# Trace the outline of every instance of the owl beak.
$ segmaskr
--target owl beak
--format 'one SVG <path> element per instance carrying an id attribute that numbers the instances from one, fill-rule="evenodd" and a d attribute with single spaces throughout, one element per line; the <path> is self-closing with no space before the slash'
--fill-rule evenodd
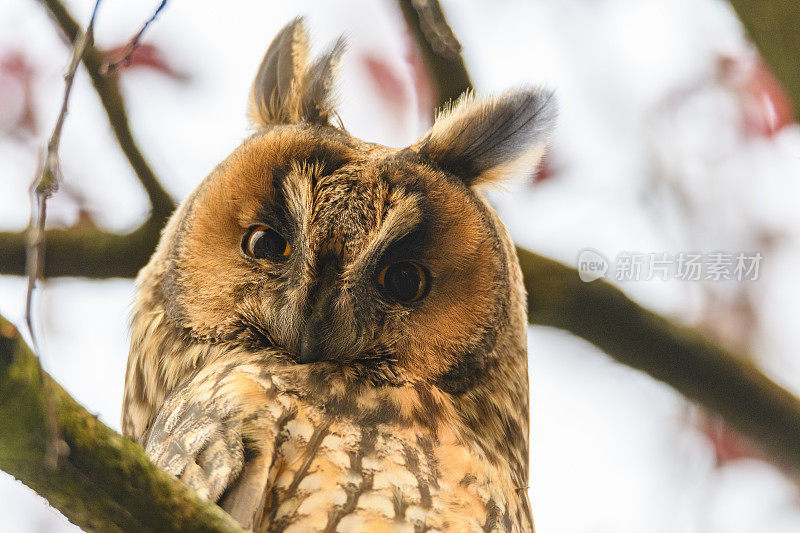
<path id="1" fill-rule="evenodd" d="M 336 261 L 331 260 L 322 263 L 317 285 L 311 296 L 311 312 L 305 325 L 302 329 L 299 346 L 299 363 L 306 364 L 334 358 L 336 354 L 332 354 L 331 338 L 336 333 L 334 309 L 339 290 L 337 286 L 338 270 Z"/>

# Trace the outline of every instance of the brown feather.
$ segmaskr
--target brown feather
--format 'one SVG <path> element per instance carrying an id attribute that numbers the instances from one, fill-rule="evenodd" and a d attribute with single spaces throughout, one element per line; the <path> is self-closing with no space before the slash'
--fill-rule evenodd
<path id="1" fill-rule="evenodd" d="M 253 86 L 253 112 L 258 130 L 207 177 L 170 219 L 156 253 L 138 277 L 123 405 L 123 432 L 145 445 L 152 459 L 256 531 L 309 530 L 323 531 L 434 530 L 532 531 L 533 525 L 527 494 L 529 413 L 524 289 L 512 242 L 499 219 L 473 185 L 495 179 L 520 161 L 534 165 L 553 119 L 544 94 L 520 90 L 486 102 L 465 102 L 443 118 L 415 146 L 397 150 L 358 140 L 330 124 L 333 71 L 342 49 L 341 42 L 309 68 L 307 61 L 307 36 L 298 18 L 274 39 Z M 378 275 L 387 265 L 411 260 L 430 283 L 418 301 L 403 304 L 387 292 Z M 265 227 L 286 241 L 286 257 L 252 258 L 245 243 L 253 227 Z"/>

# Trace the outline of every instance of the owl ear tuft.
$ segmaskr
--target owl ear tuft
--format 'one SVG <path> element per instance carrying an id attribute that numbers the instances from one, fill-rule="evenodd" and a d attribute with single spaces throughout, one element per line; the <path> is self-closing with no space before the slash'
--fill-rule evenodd
<path id="1" fill-rule="evenodd" d="M 507 92 L 495 98 L 476 100 L 472 94 L 465 94 L 452 106 L 444 110 L 437 118 L 431 130 L 412 147 L 424 157 L 432 161 L 445 170 L 461 178 L 467 186 L 472 186 L 495 182 L 507 176 L 522 172 L 532 172 L 539 164 L 554 126 L 557 112 L 555 98 L 552 92 L 544 89 L 520 89 Z"/>
<path id="2" fill-rule="evenodd" d="M 250 99 L 250 118 L 254 126 L 259 127 L 276 124 L 290 124 L 302 122 L 327 124 L 334 109 L 334 88 L 337 67 L 345 48 L 345 41 L 341 37 L 328 52 L 309 65 L 309 37 L 302 17 L 297 17 L 280 30 L 270 45 L 263 59 L 253 84 Z"/>

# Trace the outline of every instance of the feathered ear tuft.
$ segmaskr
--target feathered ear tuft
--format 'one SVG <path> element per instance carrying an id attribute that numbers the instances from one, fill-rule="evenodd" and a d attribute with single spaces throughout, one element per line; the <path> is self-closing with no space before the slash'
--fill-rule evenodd
<path id="1" fill-rule="evenodd" d="M 424 157 L 434 162 L 443 169 L 461 178 L 468 187 L 497 181 L 507 176 L 526 171 L 532 172 L 539 164 L 554 126 L 557 112 L 555 98 L 552 92 L 544 89 L 521 89 L 508 92 L 498 97 L 477 101 L 472 94 L 465 94 L 450 108 L 444 110 L 437 118 L 431 130 L 412 147 Z"/>
<path id="2" fill-rule="evenodd" d="M 341 58 L 346 48 L 346 40 L 341 36 L 327 53 L 318 59 L 307 71 L 304 76 L 302 85 L 303 89 L 300 101 L 300 114 L 306 121 L 327 124 L 335 106 L 335 90 L 336 76 Z"/>
<path id="3" fill-rule="evenodd" d="M 250 118 L 254 126 L 259 127 L 275 124 L 289 124 L 303 122 L 327 124 L 333 111 L 334 103 L 333 99 L 336 70 L 345 46 L 344 38 L 340 38 L 328 52 L 309 66 L 309 40 L 303 18 L 297 17 L 283 28 L 272 41 L 261 63 L 252 88 L 250 100 Z"/>

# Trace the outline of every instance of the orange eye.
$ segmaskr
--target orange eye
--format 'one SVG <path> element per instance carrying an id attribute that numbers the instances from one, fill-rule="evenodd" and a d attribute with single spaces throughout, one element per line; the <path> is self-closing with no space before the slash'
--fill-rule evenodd
<path id="1" fill-rule="evenodd" d="M 280 260 L 289 257 L 291 253 L 291 247 L 287 240 L 274 230 L 266 226 L 254 226 L 245 235 L 242 243 L 244 252 L 249 256 L 256 259 L 263 259 Z"/>
<path id="2" fill-rule="evenodd" d="M 427 295 L 429 284 L 429 276 L 426 270 L 415 262 L 407 261 L 402 261 L 385 266 L 378 274 L 377 279 L 378 284 L 386 295 L 401 303 L 409 303 L 417 301 Z"/>

